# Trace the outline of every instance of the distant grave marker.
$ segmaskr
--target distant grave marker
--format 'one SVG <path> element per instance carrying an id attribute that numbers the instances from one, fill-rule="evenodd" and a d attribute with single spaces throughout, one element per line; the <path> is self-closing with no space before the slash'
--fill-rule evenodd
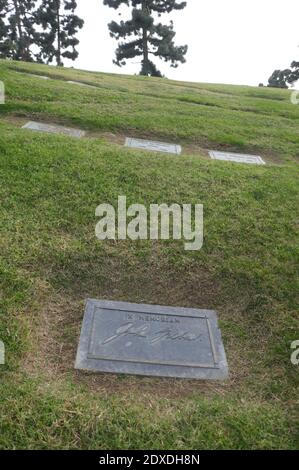
<path id="1" fill-rule="evenodd" d="M 97 372 L 121 373 L 138 375 L 204 379 L 225 379 L 228 375 L 228 367 L 225 353 L 217 320 L 216 312 L 207 310 L 167 307 L 119 302 L 93 300 L 89 299 L 86 304 L 85 312 L 77 354 L 75 368 Z"/>
<path id="2" fill-rule="evenodd" d="M 253 155 L 243 154 L 227 152 L 215 151 L 210 151 L 209 153 L 212 159 L 219 160 L 234 162 L 241 163 L 251 164 L 264 165 L 266 164 L 263 159 L 259 156 Z"/>
<path id="3" fill-rule="evenodd" d="M 15 72 L 19 74 L 26 75 L 36 78 L 39 78 L 45 80 L 50 80 L 50 77 L 37 74 L 34 74 L 25 72 L 15 71 Z"/>
<path id="4" fill-rule="evenodd" d="M 74 81 L 67 81 L 67 83 L 72 84 L 78 85 L 84 87 L 86 87 L 94 89 L 98 89 L 99 88 L 93 85 L 90 85 L 82 82 Z"/>
<path id="5" fill-rule="evenodd" d="M 80 130 L 76 129 L 63 127 L 64 126 L 45 124 L 46 123 L 41 123 L 30 121 L 23 126 L 24 129 L 28 129 L 36 131 L 50 133 L 67 135 L 68 136 L 79 138 L 85 136 L 85 131 Z"/>
<path id="6" fill-rule="evenodd" d="M 45 80 L 50 80 L 50 77 L 46 76 L 44 76 L 36 74 L 27 74 L 33 77 L 38 78 Z"/>
<path id="7" fill-rule="evenodd" d="M 180 155 L 182 150 L 181 146 L 178 145 L 161 142 L 147 140 L 131 138 L 126 138 L 125 146 L 135 148 L 151 151 L 168 153 Z"/>

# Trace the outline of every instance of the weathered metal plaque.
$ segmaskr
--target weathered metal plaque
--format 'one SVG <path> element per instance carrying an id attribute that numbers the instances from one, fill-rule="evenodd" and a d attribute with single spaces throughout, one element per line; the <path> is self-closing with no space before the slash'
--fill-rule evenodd
<path id="1" fill-rule="evenodd" d="M 50 80 L 50 77 L 37 74 L 34 74 L 26 72 L 14 71 L 15 73 L 29 76 L 36 78 L 39 78 L 45 80 Z"/>
<path id="2" fill-rule="evenodd" d="M 212 159 L 241 163 L 252 164 L 265 165 L 265 163 L 263 159 L 259 156 L 254 155 L 242 154 L 226 152 L 214 151 L 210 151 L 209 153 Z"/>
<path id="3" fill-rule="evenodd" d="M 169 153 L 180 155 L 182 150 L 181 146 L 173 144 L 166 143 L 154 141 L 145 140 L 141 139 L 130 138 L 126 138 L 125 146 L 130 147 L 151 151 Z"/>
<path id="4" fill-rule="evenodd" d="M 92 300 L 87 300 L 76 360 L 75 368 L 97 372 L 123 373 L 150 376 L 208 379 L 225 379 L 228 375 L 228 367 L 220 331 L 218 327 L 216 312 L 207 310 L 167 307 L 119 302 Z"/>
<path id="5" fill-rule="evenodd" d="M 67 128 L 62 126 L 56 125 L 52 125 L 30 121 L 23 126 L 23 128 L 41 132 L 53 133 L 58 134 L 63 134 L 68 136 L 75 137 L 79 138 L 84 136 L 85 135 L 85 131 L 80 130 L 71 128 Z"/>
<path id="6" fill-rule="evenodd" d="M 33 77 L 38 78 L 45 80 L 50 80 L 50 77 L 36 74 L 27 74 Z"/>
<path id="7" fill-rule="evenodd" d="M 92 89 L 97 89 L 99 88 L 93 85 L 90 85 L 82 82 L 74 81 L 69 80 L 68 82 L 67 80 L 67 83 L 72 84 L 78 85 L 83 87 L 94 88 Z"/>

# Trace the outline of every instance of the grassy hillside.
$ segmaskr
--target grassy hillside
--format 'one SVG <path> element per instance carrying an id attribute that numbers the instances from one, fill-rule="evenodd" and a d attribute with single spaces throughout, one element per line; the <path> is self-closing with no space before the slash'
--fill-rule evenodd
<path id="1" fill-rule="evenodd" d="M 21 63 L 0 61 L 0 79 L 6 84 L 6 105 L 0 105 L 0 221 L 0 339 L 6 343 L 7 364 L 0 367 L 0 448 L 78 448 L 236 449 L 298 448 L 298 367 L 290 364 L 291 342 L 298 339 L 298 206 L 299 106 L 291 105 L 289 91 L 235 86 L 175 82 L 170 80 L 110 75 Z M 231 374 L 227 382 L 186 381 L 76 372 L 73 367 L 86 297 L 93 298 L 214 309 L 218 312 Z M 116 204 L 118 195 L 126 195 L 129 203 L 204 203 L 205 242 L 202 251 L 188 253 L 178 241 L 99 242 L 94 236 L 95 208 L 102 202 Z M 146 137 L 183 144 L 182 157 L 126 149 L 123 145 L 125 135 L 133 137 Z M 87 137 L 81 140 L 20 129 L 28 119 L 63 124 L 87 130 Z M 268 162 L 265 167 L 213 161 L 206 155 L 209 148 L 260 154 Z M 67 84 L 66 80 L 82 81 L 97 88 Z M 28 73 L 50 76 L 52 80 L 43 80 Z"/>

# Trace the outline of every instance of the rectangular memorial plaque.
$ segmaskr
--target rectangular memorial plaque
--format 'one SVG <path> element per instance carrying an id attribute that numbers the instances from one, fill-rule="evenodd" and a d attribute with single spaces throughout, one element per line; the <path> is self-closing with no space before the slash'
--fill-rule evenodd
<path id="1" fill-rule="evenodd" d="M 34 74 L 26 72 L 14 71 L 15 73 L 29 76 L 36 78 L 39 78 L 45 80 L 50 80 L 50 77 L 36 74 Z"/>
<path id="2" fill-rule="evenodd" d="M 40 75 L 34 74 L 28 74 L 28 75 L 33 77 L 38 78 L 45 80 L 49 80 L 50 78 L 47 76 Z"/>
<path id="3" fill-rule="evenodd" d="M 141 139 L 130 138 L 126 138 L 125 146 L 135 148 L 151 151 L 169 153 L 180 155 L 182 150 L 181 146 L 173 144 L 166 143 L 154 141 L 145 140 Z"/>
<path id="4" fill-rule="evenodd" d="M 84 136 L 85 135 L 85 131 L 80 130 L 71 128 L 67 128 L 62 126 L 56 125 L 51 125 L 43 123 L 33 122 L 31 121 L 29 122 L 23 126 L 23 128 L 41 132 L 53 133 L 58 134 L 63 134 L 68 136 L 75 137 L 79 138 Z"/>
<path id="5" fill-rule="evenodd" d="M 265 163 L 261 157 L 259 156 L 254 155 L 242 154 L 226 152 L 214 151 L 210 151 L 209 153 L 212 159 L 241 163 L 252 164 L 265 165 Z"/>
<path id="6" fill-rule="evenodd" d="M 88 84 L 81 82 L 74 81 L 68 80 L 67 83 L 76 85 L 80 86 L 85 87 L 96 89 L 97 89 L 99 88 L 93 85 Z"/>
<path id="7" fill-rule="evenodd" d="M 154 376 L 206 379 L 225 379 L 228 375 L 228 367 L 220 331 L 218 327 L 216 311 L 168 307 L 109 301 L 89 300 L 87 300 L 76 361 L 75 368 L 84 370 Z"/>

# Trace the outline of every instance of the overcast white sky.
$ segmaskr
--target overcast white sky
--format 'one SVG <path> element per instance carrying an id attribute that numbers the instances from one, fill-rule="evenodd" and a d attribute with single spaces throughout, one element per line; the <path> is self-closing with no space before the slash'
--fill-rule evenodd
<path id="1" fill-rule="evenodd" d="M 261 82 L 265 83 L 275 68 L 287 68 L 293 60 L 299 60 L 299 30 L 298 26 L 299 10 L 299 0 L 187 0 L 187 7 L 183 10 L 161 17 L 162 23 L 173 19 L 176 33 L 176 45 L 188 44 L 187 62 L 174 70 L 164 63 L 157 63 L 160 69 L 168 78 L 189 81 L 257 85 Z M 119 20 L 118 11 L 103 5 L 103 0 L 78 0 L 78 15 L 85 20 L 84 28 L 80 33 L 79 58 L 72 65 L 78 68 L 97 71 L 134 74 L 140 71 L 139 58 L 133 59 L 125 67 L 119 68 L 112 63 L 117 42 L 110 37 L 107 25 L 112 19 Z M 130 18 L 130 10 L 126 7 L 127 17 Z"/>

